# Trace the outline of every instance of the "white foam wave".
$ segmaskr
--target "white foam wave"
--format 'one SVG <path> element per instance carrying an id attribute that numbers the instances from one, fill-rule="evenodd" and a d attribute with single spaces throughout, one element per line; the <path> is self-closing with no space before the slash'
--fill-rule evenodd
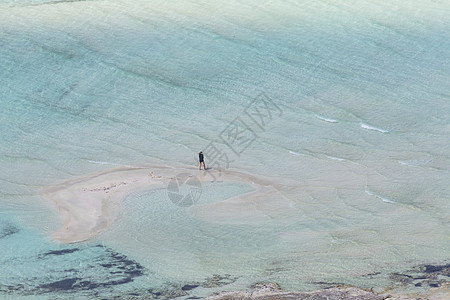
<path id="1" fill-rule="evenodd" d="M 343 161 L 345 161 L 345 159 L 331 156 L 325 156 L 328 158 L 332 160 Z"/>
<path id="2" fill-rule="evenodd" d="M 389 131 L 385 129 L 383 129 L 373 126 L 363 123 L 360 123 L 360 126 L 365 129 L 376 131 L 383 133 L 388 133 Z"/>
<path id="3" fill-rule="evenodd" d="M 297 152 L 291 151 L 289 151 L 289 153 L 297 156 L 304 156 L 306 155 Z"/>
<path id="4" fill-rule="evenodd" d="M 319 115 L 315 115 L 318 119 L 328 122 L 333 123 L 337 123 L 338 121 L 334 119 L 329 118 Z"/>
<path id="5" fill-rule="evenodd" d="M 425 165 L 432 160 L 398 160 L 398 164 L 399 163 L 403 165 L 412 166 L 421 166 Z"/>
<path id="6" fill-rule="evenodd" d="M 119 164 L 118 164 L 107 162 L 102 161 L 88 160 L 89 163 L 91 163 L 105 165 L 112 165 L 119 166 Z"/>
<path id="7" fill-rule="evenodd" d="M 389 203 L 398 203 L 390 199 L 383 197 L 372 192 L 366 189 L 365 192 L 369 195 L 380 199 L 384 202 Z"/>

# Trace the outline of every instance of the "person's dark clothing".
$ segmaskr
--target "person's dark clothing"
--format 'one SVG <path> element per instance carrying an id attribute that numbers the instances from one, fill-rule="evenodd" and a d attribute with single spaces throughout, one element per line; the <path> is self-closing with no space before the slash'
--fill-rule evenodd
<path id="1" fill-rule="evenodd" d="M 204 157 L 202 153 L 199 153 L 199 161 L 202 162 L 204 161 Z"/>

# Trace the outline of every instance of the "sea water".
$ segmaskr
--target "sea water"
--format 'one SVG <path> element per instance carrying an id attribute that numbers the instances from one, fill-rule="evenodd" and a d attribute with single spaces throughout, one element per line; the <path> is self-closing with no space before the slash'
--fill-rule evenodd
<path id="1" fill-rule="evenodd" d="M 431 272 L 449 264 L 450 132 L 450 65 L 449 6 L 447 2 L 317 1 L 234 1 L 226 4 L 215 1 L 87 1 L 7 0 L 0 3 L 0 99 L 1 103 L 0 184 L 0 299 L 97 298 L 150 295 L 156 298 L 205 296 L 220 290 L 245 289 L 257 282 L 277 281 L 284 289 L 311 290 L 336 284 L 349 284 L 379 291 L 424 292 L 449 280 L 448 276 Z M 253 191 L 252 184 L 211 180 L 202 185 L 202 195 L 192 207 L 175 206 L 165 188 L 132 194 L 123 200 L 120 215 L 107 231 L 88 241 L 76 244 L 61 244 L 50 237 L 62 224 L 57 211 L 39 195 L 42 188 L 84 175 L 123 166 L 197 167 L 196 152 L 204 150 L 207 164 L 212 161 L 212 144 L 228 158 L 224 168 L 254 175 L 278 185 L 279 197 L 253 203 L 249 219 L 212 209 L 215 203 Z M 241 120 L 251 129 L 245 143 L 231 143 L 228 129 Z M 262 98 L 273 106 L 262 123 L 250 118 L 249 108 Z M 410 279 L 421 272 L 436 277 L 432 279 Z M 204 215 L 192 214 L 200 206 L 211 207 Z M 192 169 L 194 176 L 203 176 Z"/>

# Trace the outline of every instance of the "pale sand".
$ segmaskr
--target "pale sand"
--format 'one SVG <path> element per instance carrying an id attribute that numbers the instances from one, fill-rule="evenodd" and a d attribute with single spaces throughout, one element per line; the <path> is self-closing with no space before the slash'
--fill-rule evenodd
<path id="1" fill-rule="evenodd" d="M 120 211 L 122 201 L 128 195 L 158 188 L 166 188 L 171 179 L 182 173 L 188 173 L 194 175 L 201 181 L 212 181 L 214 176 L 219 180 L 225 182 L 241 182 L 249 184 L 256 190 L 250 193 L 227 199 L 218 203 L 192 206 L 188 210 L 192 216 L 214 222 L 251 223 L 262 221 L 267 217 L 266 212 L 274 210 L 280 212 L 289 208 L 289 200 L 279 201 L 284 198 L 278 191 L 277 185 L 263 179 L 257 178 L 248 174 L 228 170 L 220 174 L 215 170 L 202 171 L 192 168 L 145 167 L 139 168 L 123 167 L 88 175 L 44 188 L 41 192 L 42 197 L 46 199 L 55 207 L 63 222 L 63 226 L 56 232 L 52 234 L 53 238 L 65 243 L 71 243 L 80 242 L 92 238 L 108 228 L 116 219 Z M 167 201 L 171 201 L 168 196 Z"/>

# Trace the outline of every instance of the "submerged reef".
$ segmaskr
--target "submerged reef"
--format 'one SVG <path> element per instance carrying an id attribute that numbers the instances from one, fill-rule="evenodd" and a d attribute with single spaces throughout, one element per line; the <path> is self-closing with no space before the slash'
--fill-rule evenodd
<path id="1" fill-rule="evenodd" d="M 315 291 L 285 291 L 276 283 L 257 283 L 250 286 L 245 291 L 230 291 L 230 285 L 240 278 L 229 274 L 214 274 L 204 280 L 178 283 L 168 282 L 159 287 L 143 286 L 136 288 L 126 288 L 126 284 L 133 282 L 135 278 L 151 274 L 150 270 L 147 270 L 137 262 L 110 248 L 99 245 L 89 247 L 71 247 L 43 252 L 28 259 L 33 262 L 51 266 L 53 273 L 49 275 L 30 274 L 27 278 L 16 278 L 7 283 L 0 283 L 0 297 L 16 295 L 28 296 L 35 295 L 44 295 L 52 298 L 67 299 L 78 296 L 99 299 L 157 300 L 178 298 L 189 299 L 204 299 L 210 288 L 209 300 L 262 300 L 289 299 L 322 300 L 344 299 L 355 300 L 401 300 L 414 299 L 418 300 L 433 299 L 447 299 L 450 295 L 450 264 L 426 264 L 418 265 L 404 271 L 387 274 L 392 284 L 383 292 L 379 293 L 373 291 L 335 282 L 315 282 L 320 288 Z M 413 288 L 417 289 L 418 294 L 398 295 L 395 291 Z M 114 286 L 124 286 L 125 290 L 117 291 Z M 366 276 L 373 276 L 382 275 L 379 271 Z M 77 263 L 70 266 L 66 263 L 71 261 Z"/>
<path id="2" fill-rule="evenodd" d="M 12 224 L 7 222 L 0 222 L 0 239 L 8 237 L 19 232 L 20 230 L 19 228 Z"/>
<path id="3" fill-rule="evenodd" d="M 74 293 L 79 293 L 84 296 L 95 297 L 99 296 L 98 292 L 131 282 L 136 278 L 145 274 L 144 267 L 137 262 L 109 248 L 98 245 L 82 248 L 77 247 L 44 252 L 32 257 L 24 258 L 21 260 L 17 260 L 16 264 L 20 264 L 25 263 L 33 265 L 42 271 L 30 272 L 25 275 L 11 275 L 8 282 L 0 283 L 0 298 L 7 295 L 43 295 L 65 297 L 73 297 Z"/>
<path id="4" fill-rule="evenodd" d="M 419 287 L 423 287 L 436 288 L 448 285 L 450 282 L 450 264 L 434 265 L 429 264 L 425 264 L 414 267 L 402 273 L 393 273 L 389 276 L 391 280 L 398 285 L 403 285 Z"/>

